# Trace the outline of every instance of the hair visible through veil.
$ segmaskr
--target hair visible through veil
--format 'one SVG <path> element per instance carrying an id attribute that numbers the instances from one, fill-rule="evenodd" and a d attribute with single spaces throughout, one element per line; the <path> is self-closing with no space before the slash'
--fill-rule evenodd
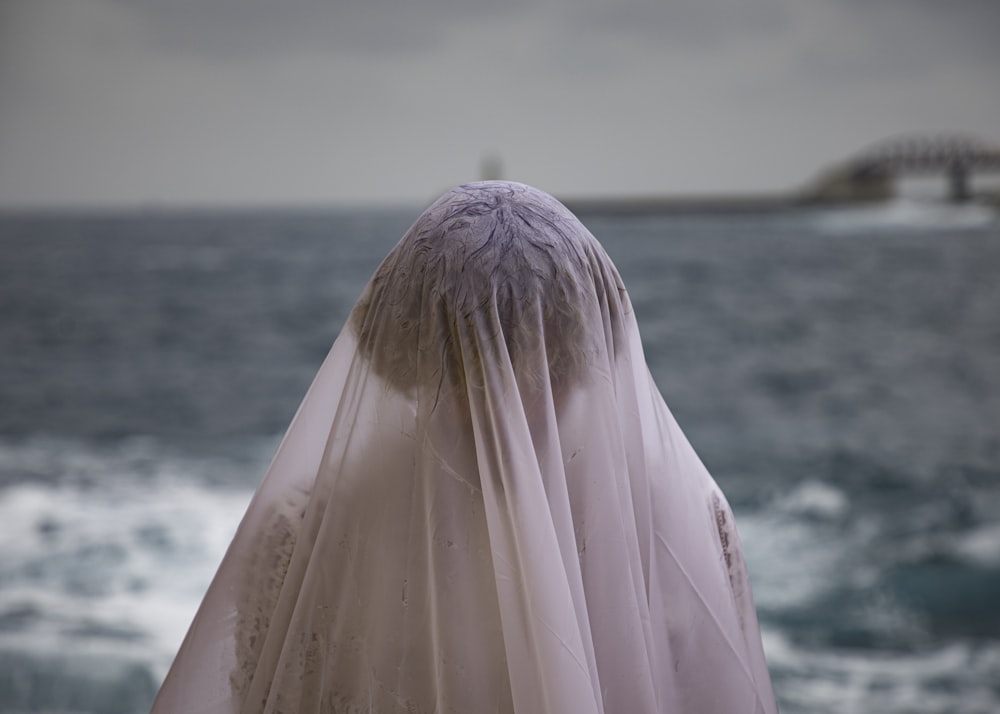
<path id="1" fill-rule="evenodd" d="M 628 295 L 613 264 L 595 238 L 555 198 L 521 183 L 485 182 L 454 188 L 429 207 L 379 266 L 321 367 L 242 521 L 157 698 L 153 713 L 434 712 L 518 712 L 522 714 L 767 713 L 776 711 L 741 547 L 728 504 L 675 422 L 649 374 Z"/>
<path id="2" fill-rule="evenodd" d="M 625 293 L 619 274 L 612 270 L 597 242 L 580 234 L 578 222 L 563 206 L 547 195 L 522 185 L 496 184 L 488 191 L 483 185 L 461 186 L 425 211 L 398 246 L 380 266 L 350 317 L 362 348 L 381 375 L 399 389 L 409 390 L 419 378 L 417 364 L 420 359 L 440 360 L 440 378 L 451 386 L 460 386 L 465 375 L 455 333 L 456 325 L 480 313 L 484 306 L 495 305 L 497 321 L 495 338 L 503 341 L 520 381 L 563 383 L 583 376 L 599 351 L 593 324 L 601 305 L 617 308 L 620 302 L 606 300 L 606 292 Z M 619 316 L 606 316 L 612 343 L 620 343 L 622 322 Z M 497 354 L 474 355 L 474 359 L 497 359 Z M 542 374 L 531 371 L 544 363 L 548 367 Z M 516 200 L 530 194 L 532 201 Z"/>

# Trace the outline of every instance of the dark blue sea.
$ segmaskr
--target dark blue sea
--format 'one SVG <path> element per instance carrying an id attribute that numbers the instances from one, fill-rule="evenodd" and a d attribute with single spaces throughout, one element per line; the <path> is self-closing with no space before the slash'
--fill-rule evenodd
<path id="1" fill-rule="evenodd" d="M 581 216 L 615 260 L 632 295 L 652 372 L 683 428 L 733 503 L 745 544 L 776 692 L 785 714 L 916 713 L 983 714 L 1000 711 L 1000 215 L 980 206 L 943 206 L 901 200 L 881 206 L 749 215 Z M 24 215 L 0 216 L 0 712 L 138 714 L 146 711 L 240 517 L 302 395 L 372 270 L 420 211 L 416 208 L 387 210 Z"/>

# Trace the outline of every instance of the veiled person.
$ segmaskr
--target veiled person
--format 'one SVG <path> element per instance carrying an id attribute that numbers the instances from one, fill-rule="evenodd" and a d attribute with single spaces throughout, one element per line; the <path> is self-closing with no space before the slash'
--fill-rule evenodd
<path id="1" fill-rule="evenodd" d="M 735 714 L 776 711 L 741 546 L 725 499 L 673 419 L 647 369 L 629 297 L 615 268 L 598 242 L 568 210 L 545 193 L 521 184 L 487 181 L 453 188 L 426 210 L 378 268 L 310 388 L 232 542 L 157 698 L 154 713 L 318 713 Z"/>

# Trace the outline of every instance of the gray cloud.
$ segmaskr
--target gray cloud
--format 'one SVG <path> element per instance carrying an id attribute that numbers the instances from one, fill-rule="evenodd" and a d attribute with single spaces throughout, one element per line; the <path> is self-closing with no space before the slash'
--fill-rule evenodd
<path id="1" fill-rule="evenodd" d="M 1000 4 L 992 0 L 951 0 L 945 3 L 932 0 L 825 0 L 836 5 L 843 12 L 842 37 L 832 36 L 824 44 L 823 53 L 831 64 L 839 51 L 837 63 L 855 72 L 861 73 L 874 70 L 897 75 L 907 75 L 934 70 L 944 64 L 972 67 L 1000 67 L 1000 44 L 997 40 L 997 30 L 1000 26 Z"/>
<path id="2" fill-rule="evenodd" d="M 478 0 L 283 0 L 102 0 L 135 15 L 156 45 L 165 50 L 235 59 L 300 52 L 320 52 L 385 58 L 446 48 L 457 34 L 488 32 L 491 24 L 513 22 L 535 28 L 537 45 L 531 48 L 548 62 L 572 72 L 575 66 L 594 71 L 621 61 L 614 53 L 621 43 L 642 47 L 652 61 L 664 61 L 677 54 L 735 56 L 734 47 L 764 55 L 777 46 L 789 47 L 789 69 L 819 81 L 870 81 L 873 76 L 898 77 L 932 70 L 945 63 L 975 67 L 1000 60 L 1000 44 L 994 35 L 1000 24 L 1000 3 L 992 0 L 798 0 L 550 0 L 546 2 Z M 477 62 L 478 57 L 455 57 L 456 62 Z"/>
<path id="3" fill-rule="evenodd" d="M 715 51 L 723 44 L 734 39 L 772 37 L 789 31 L 791 23 L 797 13 L 795 5 L 783 0 L 681 0 L 670 2 L 658 0 L 623 0 L 619 2 L 595 1 L 567 7 L 567 15 L 577 27 L 586 27 L 592 33 L 612 32 L 625 34 L 662 48 L 677 47 L 687 50 L 698 49 L 703 52 Z"/>
<path id="4" fill-rule="evenodd" d="M 439 44 L 449 33 L 474 23 L 488 23 L 523 14 L 528 22 L 547 27 L 550 34 L 570 33 L 587 43 L 594 35 L 622 34 L 643 39 L 657 45 L 710 48 L 736 35 L 771 34 L 785 26 L 788 13 L 797 7 L 788 0 L 619 0 L 550 0 L 541 3 L 528 0 L 352 0 L 333 2 L 322 0 L 288 0 L 278 3 L 268 0 L 105 0 L 139 16 L 157 41 L 174 48 L 211 54 L 246 54 L 303 49 L 346 50 L 362 52 L 407 52 Z"/>
<path id="5" fill-rule="evenodd" d="M 455 24 L 464 22 L 489 21 L 517 12 L 523 2 L 466 2 L 462 0 L 422 0 L 418 3 L 399 0 L 285 0 L 281 2 L 270 0 L 105 0 L 136 14 L 148 29 L 152 38 L 166 48 L 215 55 L 240 56 L 299 51 L 346 51 L 362 53 L 396 53 L 418 51 L 437 45 Z"/>

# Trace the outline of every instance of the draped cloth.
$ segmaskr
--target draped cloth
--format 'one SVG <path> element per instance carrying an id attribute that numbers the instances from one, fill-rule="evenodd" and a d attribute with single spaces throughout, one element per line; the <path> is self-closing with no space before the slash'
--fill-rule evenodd
<path id="1" fill-rule="evenodd" d="M 629 297 L 609 257 L 588 230 L 556 199 L 520 183 L 484 182 L 453 188 L 425 211 L 377 269 L 315 378 L 243 519 L 157 697 L 153 713 L 297 713 L 748 714 L 776 711 L 741 546 L 727 502 L 671 415 L 648 371 Z"/>

